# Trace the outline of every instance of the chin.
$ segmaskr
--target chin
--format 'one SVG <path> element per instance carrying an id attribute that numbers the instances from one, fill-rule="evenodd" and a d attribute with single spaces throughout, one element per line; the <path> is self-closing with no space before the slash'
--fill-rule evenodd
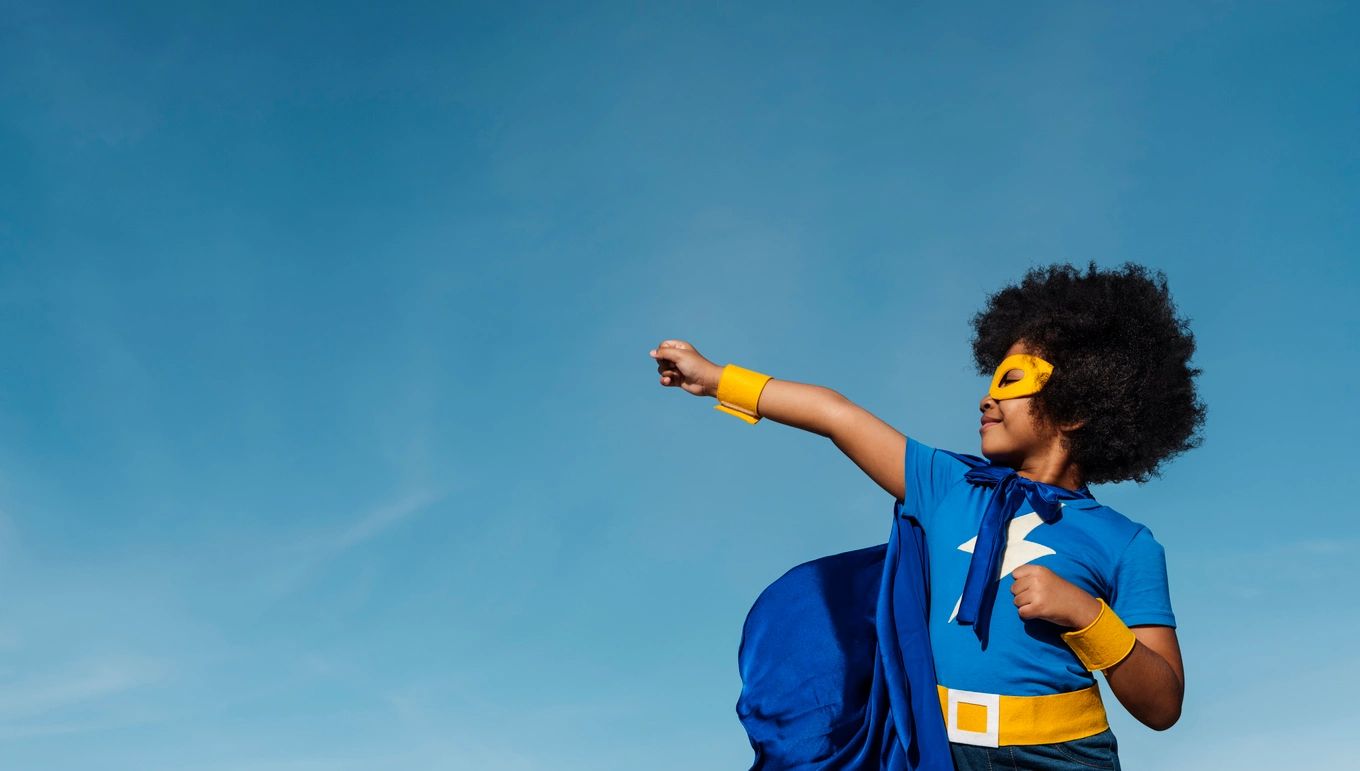
<path id="1" fill-rule="evenodd" d="M 1004 449 L 995 447 L 984 441 L 980 447 L 980 454 L 985 458 L 991 462 L 998 465 L 1010 465 L 1009 460 L 1012 454 Z"/>

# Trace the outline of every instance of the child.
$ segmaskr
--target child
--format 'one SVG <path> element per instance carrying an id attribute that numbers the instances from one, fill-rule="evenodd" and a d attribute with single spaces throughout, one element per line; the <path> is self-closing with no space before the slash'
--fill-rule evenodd
<path id="1" fill-rule="evenodd" d="M 662 385 L 720 399 L 716 408 L 754 424 L 764 417 L 827 437 L 894 499 L 901 519 L 924 533 L 924 551 L 907 568 L 900 554 L 915 559 L 910 540 L 890 541 L 883 582 L 870 576 L 884 561 L 884 545 L 828 557 L 796 567 L 765 591 L 748 618 L 741 655 L 767 658 L 758 668 L 743 659 L 744 694 L 738 706 L 761 768 L 949 768 L 947 753 L 958 769 L 1119 769 L 1117 750 L 1092 673 L 1101 670 L 1118 701 L 1145 726 L 1164 731 L 1180 718 L 1184 681 L 1162 550 L 1148 529 L 1096 501 L 1087 484 L 1128 480 L 1146 482 L 1170 458 L 1197 445 L 1206 410 L 1195 393 L 1194 338 L 1175 310 L 1163 275 L 1132 264 L 1101 272 L 1092 262 L 1084 275 L 1070 264 L 1036 268 L 992 296 L 973 320 L 972 354 L 979 371 L 994 378 L 979 402 L 981 454 L 986 458 L 949 452 L 904 435 L 833 390 L 712 363 L 686 342 L 666 339 L 653 352 Z M 922 594 L 920 621 L 928 617 L 930 670 L 911 667 L 909 598 Z M 932 684 L 948 740 L 932 746 L 921 700 Z M 898 631 L 872 623 L 896 607 Z M 912 694 L 917 724 L 901 718 L 913 708 L 898 692 Z M 894 645 L 904 652 L 894 660 L 883 652 Z"/>

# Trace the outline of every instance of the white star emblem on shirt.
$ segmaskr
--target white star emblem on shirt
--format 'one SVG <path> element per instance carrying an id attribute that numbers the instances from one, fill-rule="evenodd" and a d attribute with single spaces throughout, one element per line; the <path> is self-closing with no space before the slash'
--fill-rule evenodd
<path id="1" fill-rule="evenodd" d="M 1055 554 L 1054 550 L 1040 544 L 1024 540 L 1028 534 L 1043 522 L 1037 511 L 1025 515 L 1014 517 L 1009 524 L 1002 562 L 996 578 L 999 579 L 1019 567 L 1046 555 Z M 958 549 L 967 553 L 973 553 L 977 539 L 976 536 L 960 545 Z M 961 601 L 960 596 L 947 623 L 951 623 L 955 620 Z"/>

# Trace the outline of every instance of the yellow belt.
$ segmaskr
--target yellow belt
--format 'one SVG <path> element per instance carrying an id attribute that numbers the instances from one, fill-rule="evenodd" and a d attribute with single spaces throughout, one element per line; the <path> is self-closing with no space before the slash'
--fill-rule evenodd
<path id="1" fill-rule="evenodd" d="M 1069 741 L 1099 733 L 1109 727 L 1097 684 L 1087 688 L 1072 692 L 1034 696 L 1012 696 L 965 691 L 938 686 L 940 700 L 950 741 L 983 746 L 1028 745 Z"/>

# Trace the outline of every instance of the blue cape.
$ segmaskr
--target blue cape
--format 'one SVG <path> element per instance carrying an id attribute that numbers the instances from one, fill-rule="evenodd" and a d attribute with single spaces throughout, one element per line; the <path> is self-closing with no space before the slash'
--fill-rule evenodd
<path id="1" fill-rule="evenodd" d="M 892 533 L 888 543 L 824 557 L 795 566 L 762 592 L 747 615 L 737 658 L 743 686 L 736 708 L 756 755 L 751 771 L 954 771 L 939 699 L 928 629 L 928 559 L 921 526 L 895 503 Z"/>

